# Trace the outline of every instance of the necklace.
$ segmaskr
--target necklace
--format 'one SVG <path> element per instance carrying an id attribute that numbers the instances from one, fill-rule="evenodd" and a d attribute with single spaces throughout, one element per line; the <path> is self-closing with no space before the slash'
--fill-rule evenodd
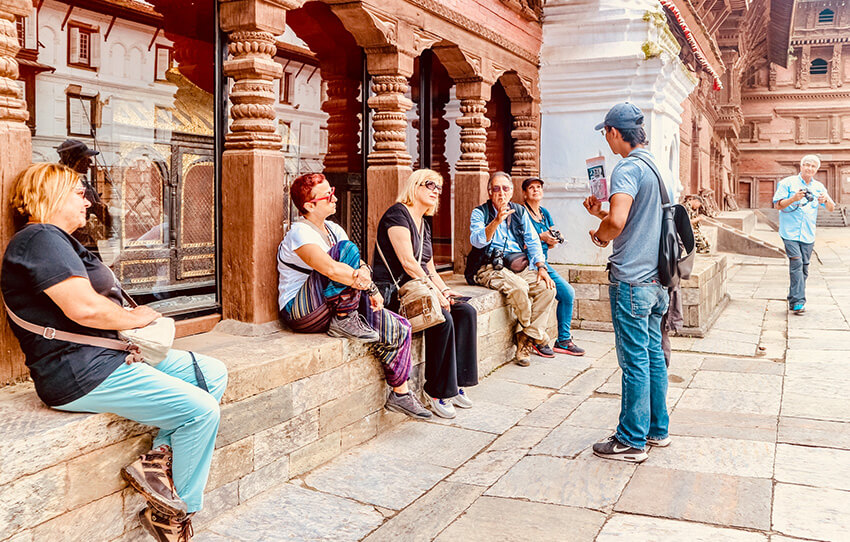
<path id="1" fill-rule="evenodd" d="M 535 222 L 542 222 L 543 220 L 542 212 L 539 213 L 535 213 L 527 203 L 524 203 L 524 205 L 531 215 Z"/>

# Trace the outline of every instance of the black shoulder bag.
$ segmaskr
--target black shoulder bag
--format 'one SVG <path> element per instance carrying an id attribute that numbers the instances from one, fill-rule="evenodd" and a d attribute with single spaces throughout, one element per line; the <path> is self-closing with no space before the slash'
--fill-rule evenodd
<path id="1" fill-rule="evenodd" d="M 649 166 L 657 178 L 662 200 L 662 219 L 658 263 L 659 279 L 662 285 L 671 288 L 679 284 L 680 279 L 687 280 L 691 276 L 695 254 L 695 240 L 691 223 L 686 210 L 681 204 L 672 204 L 660 174 L 654 163 L 637 154 L 635 156 Z"/>

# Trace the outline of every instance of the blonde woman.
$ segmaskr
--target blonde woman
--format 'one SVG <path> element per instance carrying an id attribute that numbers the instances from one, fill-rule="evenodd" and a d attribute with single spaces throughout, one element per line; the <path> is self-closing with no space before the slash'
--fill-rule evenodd
<path id="1" fill-rule="evenodd" d="M 145 363 L 133 363 L 127 352 L 62 340 L 33 333 L 13 324 L 12 328 L 22 348 L 38 397 L 51 408 L 73 412 L 112 413 L 159 429 L 153 450 L 122 470 L 123 476 L 149 503 L 139 514 L 140 522 L 156 540 L 184 542 L 191 538 L 190 515 L 200 510 L 219 424 L 219 403 L 227 383 L 227 370 L 219 360 L 173 349 L 155 368 Z M 145 305 L 129 310 L 123 308 L 120 290 L 113 272 L 70 235 L 85 224 L 89 202 L 85 197 L 86 190 L 77 173 L 61 164 L 34 164 L 17 177 L 12 190 L 12 204 L 28 223 L 13 237 L 4 254 L 0 284 L 6 305 L 16 316 L 33 325 L 92 337 L 117 339 L 117 331 L 143 327 L 160 315 Z"/>
<path id="2" fill-rule="evenodd" d="M 446 322 L 424 330 L 426 360 L 424 390 L 428 404 L 437 415 L 446 418 L 456 417 L 455 407 L 470 408 L 473 404 L 463 389 L 478 384 L 477 357 L 477 314 L 474 308 L 459 299 L 461 295 L 448 287 L 436 271 L 433 258 L 431 217 L 436 213 L 444 181 L 438 172 L 426 169 L 414 172 L 397 202 L 386 211 L 380 220 L 377 231 L 377 246 L 373 260 L 375 284 L 385 293 L 385 301 L 391 310 L 397 310 L 399 302 L 393 278 L 401 285 L 414 278 L 426 278 L 438 292 Z M 378 247 L 385 258 L 378 255 Z"/>

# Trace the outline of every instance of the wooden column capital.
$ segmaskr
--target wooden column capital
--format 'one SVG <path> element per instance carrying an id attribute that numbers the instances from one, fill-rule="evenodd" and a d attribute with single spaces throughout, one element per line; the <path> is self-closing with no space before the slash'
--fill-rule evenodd
<path id="1" fill-rule="evenodd" d="M 285 15 L 287 10 L 295 9 L 303 5 L 304 0 L 220 0 L 220 22 L 222 30 L 229 33 L 240 30 L 263 31 L 278 35 L 285 31 Z"/>

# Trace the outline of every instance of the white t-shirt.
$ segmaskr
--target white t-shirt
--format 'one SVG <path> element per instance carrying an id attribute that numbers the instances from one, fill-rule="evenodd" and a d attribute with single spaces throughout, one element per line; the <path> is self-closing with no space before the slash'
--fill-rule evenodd
<path id="1" fill-rule="evenodd" d="M 294 298 L 309 276 L 288 266 L 282 262 L 289 263 L 301 268 L 311 269 L 294 251 L 307 244 L 316 244 L 325 252 L 329 251 L 331 247 L 317 230 L 302 218 L 293 223 L 279 246 L 277 254 L 277 266 L 279 274 L 279 309 L 283 309 L 290 300 Z M 325 224 L 331 233 L 331 242 L 335 244 L 348 238 L 342 227 L 333 222 L 325 220 Z"/>

